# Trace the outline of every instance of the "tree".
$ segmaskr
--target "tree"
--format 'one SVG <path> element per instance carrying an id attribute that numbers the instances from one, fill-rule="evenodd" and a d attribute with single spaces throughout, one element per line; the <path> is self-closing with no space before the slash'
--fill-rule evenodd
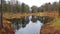
<path id="1" fill-rule="evenodd" d="M 38 7 L 36 6 L 32 6 L 31 9 L 32 9 L 32 13 L 37 12 L 38 11 Z"/>
<path id="2" fill-rule="evenodd" d="M 29 6 L 27 5 L 25 5 L 25 12 L 28 13 L 29 11 Z"/>
<path id="3" fill-rule="evenodd" d="M 22 3 L 21 8 L 21 13 L 25 13 L 26 12 L 25 9 L 25 3 Z"/>
<path id="4" fill-rule="evenodd" d="M 0 2 L 0 13 L 1 11 L 1 0 Z"/>
<path id="5" fill-rule="evenodd" d="M 15 5 L 16 9 L 16 12 L 20 12 L 21 8 L 20 10 L 20 4 L 19 6 L 18 1 L 16 1 L 16 7 Z"/>
<path id="6" fill-rule="evenodd" d="M 51 11 L 51 3 L 49 3 L 51 2 L 47 3 L 44 5 L 45 11 Z"/>
<path id="7" fill-rule="evenodd" d="M 60 15 L 60 0 L 59 3 L 59 8 L 58 6 L 59 13 L 59 17 Z"/>
<path id="8" fill-rule="evenodd" d="M 2 8 L 4 12 L 7 11 L 7 6 L 6 1 L 3 1 L 2 6 Z"/>
<path id="9" fill-rule="evenodd" d="M 58 7 L 58 3 L 56 2 L 55 1 L 52 5 L 53 11 L 57 11 Z"/>
<path id="10" fill-rule="evenodd" d="M 8 0 L 8 12 L 12 11 L 11 10 L 10 0 L 9 2 Z"/>
<path id="11" fill-rule="evenodd" d="M 42 6 L 38 8 L 38 12 L 44 12 L 44 7 Z"/>

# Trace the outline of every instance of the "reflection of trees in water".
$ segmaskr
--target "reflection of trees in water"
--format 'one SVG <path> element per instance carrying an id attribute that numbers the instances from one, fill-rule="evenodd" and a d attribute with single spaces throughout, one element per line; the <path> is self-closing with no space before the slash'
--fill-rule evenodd
<path id="1" fill-rule="evenodd" d="M 42 22 L 43 24 L 43 17 L 38 16 L 38 20 Z"/>
<path id="2" fill-rule="evenodd" d="M 20 18 L 19 18 L 7 19 L 8 21 L 12 22 L 12 27 L 14 27 L 14 29 L 18 29 L 17 30 L 22 27 L 24 28 L 29 22 L 29 17 L 27 16 L 28 17 Z M 35 21 L 36 23 L 38 19 L 41 23 L 45 23 L 44 24 L 53 20 L 54 19 L 49 17 L 45 16 L 47 17 L 36 16 L 32 16 L 31 20 L 34 24 Z"/>
<path id="3" fill-rule="evenodd" d="M 33 24 L 35 22 L 37 22 L 37 16 L 32 16 L 31 22 L 32 20 Z"/>
<path id="4" fill-rule="evenodd" d="M 27 17 L 23 17 L 25 18 L 20 18 L 22 19 L 18 18 L 8 19 L 6 19 L 12 23 L 12 27 L 14 27 L 14 29 L 18 29 L 17 30 L 21 27 L 25 28 L 23 27 L 27 26 L 25 25 L 29 23 L 29 18 Z"/>
<path id="5" fill-rule="evenodd" d="M 31 20 L 33 23 L 37 21 L 38 19 L 41 23 L 45 23 L 44 24 L 49 22 L 53 20 L 54 18 L 46 16 L 41 16 L 43 17 L 39 16 L 32 16 L 32 19 Z"/>
<path id="6" fill-rule="evenodd" d="M 26 17 L 21 19 L 22 21 L 22 27 L 23 27 L 27 26 L 25 25 L 29 23 L 29 17 Z"/>
<path id="7" fill-rule="evenodd" d="M 49 22 L 53 20 L 54 18 L 46 16 L 40 17 L 42 16 L 39 17 L 38 15 L 38 20 L 42 22 L 40 23 L 44 23 L 44 24 Z"/>

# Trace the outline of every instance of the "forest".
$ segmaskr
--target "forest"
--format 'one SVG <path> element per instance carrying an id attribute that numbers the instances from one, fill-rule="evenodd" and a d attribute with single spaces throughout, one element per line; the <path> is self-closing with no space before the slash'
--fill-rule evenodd
<path id="1" fill-rule="evenodd" d="M 59 6 L 59 2 L 50 3 L 49 1 L 49 3 L 45 3 L 45 4 L 39 7 L 35 6 L 29 7 L 30 6 L 24 3 L 19 3 L 19 1 L 14 2 L 10 1 L 6 1 L 4 0 L 2 4 L 2 8 L 3 12 L 8 12 L 17 13 L 21 12 L 19 13 L 24 13 L 28 12 L 26 13 L 32 12 L 30 13 L 35 12 L 39 12 L 50 11 L 48 12 L 53 11 L 58 11 Z M 0 7 L 1 9 L 1 5 L 0 3 Z M 1 11 L 0 10 L 0 12 L 1 12 Z"/>

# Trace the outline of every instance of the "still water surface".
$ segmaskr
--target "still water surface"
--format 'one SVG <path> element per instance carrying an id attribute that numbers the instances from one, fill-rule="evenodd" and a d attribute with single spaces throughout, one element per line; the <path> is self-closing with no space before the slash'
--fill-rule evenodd
<path id="1" fill-rule="evenodd" d="M 40 32 L 41 26 L 43 25 L 38 19 L 37 22 L 33 23 L 31 20 L 31 15 L 29 18 L 29 21 L 30 19 L 29 24 L 27 24 L 25 28 L 23 28 L 21 27 L 17 32 L 16 30 L 15 34 L 39 34 Z"/>

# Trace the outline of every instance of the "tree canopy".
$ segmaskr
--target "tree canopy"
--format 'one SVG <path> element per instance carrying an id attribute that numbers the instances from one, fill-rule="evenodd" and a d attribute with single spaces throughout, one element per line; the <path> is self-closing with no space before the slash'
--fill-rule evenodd
<path id="1" fill-rule="evenodd" d="M 2 8 L 3 6 L 3 12 L 8 12 L 17 13 L 22 12 L 20 13 L 32 12 L 38 12 L 51 11 L 57 11 L 58 9 L 58 5 L 60 8 L 60 5 L 59 5 L 60 3 L 56 2 L 52 3 L 52 5 L 49 1 L 49 3 L 45 3 L 45 4 L 40 6 L 40 7 L 35 6 L 29 7 L 27 4 L 23 3 L 19 3 L 17 0 L 16 3 L 12 4 L 11 1 L 8 1 L 8 4 L 5 0 L 2 4 L 3 4 Z M 59 12 L 60 14 L 60 9 L 59 7 Z M 1 7 L 1 3 L 0 5 Z M 30 9 L 31 9 L 31 10 L 30 11 Z"/>

